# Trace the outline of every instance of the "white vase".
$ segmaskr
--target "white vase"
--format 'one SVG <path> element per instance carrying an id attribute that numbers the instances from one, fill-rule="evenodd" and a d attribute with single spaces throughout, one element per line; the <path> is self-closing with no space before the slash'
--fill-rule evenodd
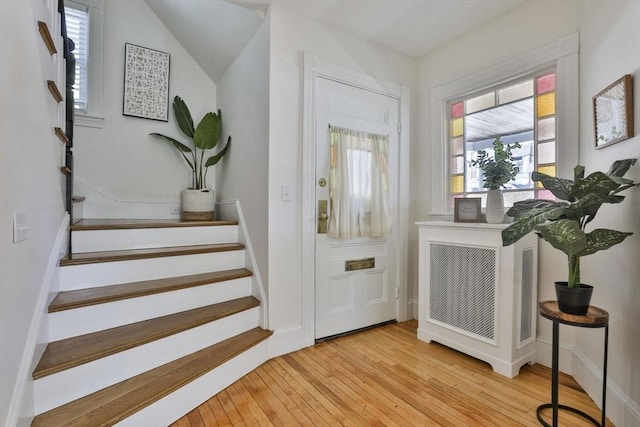
<path id="1" fill-rule="evenodd" d="M 504 220 L 504 203 L 503 194 L 501 190 L 489 190 L 487 196 L 486 210 L 485 213 L 486 218 L 486 222 L 492 224 L 501 224 Z"/>
<path id="2" fill-rule="evenodd" d="M 186 221 L 208 220 L 210 221 L 214 219 L 215 199 L 214 194 L 214 190 L 206 188 L 208 189 L 186 189 L 182 191 L 181 195 L 182 215 L 182 219 Z"/>

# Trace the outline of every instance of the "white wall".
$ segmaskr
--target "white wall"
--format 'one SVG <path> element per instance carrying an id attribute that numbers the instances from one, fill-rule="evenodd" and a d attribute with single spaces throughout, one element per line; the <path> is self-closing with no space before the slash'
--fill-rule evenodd
<path id="1" fill-rule="evenodd" d="M 223 159 L 216 167 L 217 199 L 223 201 L 239 199 L 254 250 L 259 272 L 262 277 L 264 287 L 268 292 L 268 215 L 269 117 L 269 44 L 270 20 L 268 16 L 260 28 L 235 60 L 217 85 L 218 105 L 222 112 L 224 141 L 228 135 L 232 135 L 232 145 Z"/>
<path id="2" fill-rule="evenodd" d="M 53 133 L 53 126 L 61 124 L 55 121 L 56 104 L 46 89 L 45 79 L 55 79 L 54 67 L 38 33 L 36 21 L 51 16 L 43 0 L 6 2 L 0 15 L 0 31 L 3 41 L 0 45 L 0 117 L 0 134 L 2 149 L 0 157 L 0 407 L 0 425 L 15 423 L 20 399 L 13 402 L 12 419 L 7 418 L 14 392 L 21 392 L 29 369 L 38 325 L 32 324 L 39 315 L 38 299 L 45 295 L 49 285 L 50 259 L 57 256 L 52 250 L 57 233 L 65 217 L 63 201 L 64 195 L 63 177 L 59 170 L 62 162 L 63 146 Z M 28 240 L 14 244 L 12 240 L 12 214 L 15 210 L 27 214 Z"/>
<path id="3" fill-rule="evenodd" d="M 179 154 L 168 143 L 147 135 L 152 132 L 159 132 L 189 143 L 177 127 L 171 105 L 168 123 L 126 116 L 122 115 L 124 68 L 124 43 L 130 43 L 170 53 L 170 104 L 176 94 L 183 98 L 189 107 L 196 125 L 207 111 L 216 111 L 216 86 L 159 20 L 143 0 L 110 0 L 105 2 L 104 25 L 104 59 L 103 107 L 104 123 L 102 129 L 77 126 L 75 130 L 74 151 L 76 170 L 76 195 L 87 195 L 83 210 L 86 217 L 171 217 L 171 208 L 179 206 L 179 192 L 191 184 L 191 173 Z M 208 173 L 210 184 L 214 186 L 214 173 Z"/>
<path id="4" fill-rule="evenodd" d="M 629 405 L 635 409 L 635 418 L 626 412 L 624 418 L 612 420 L 619 426 L 640 425 L 640 319 L 640 234 L 640 188 L 625 192 L 627 199 L 620 205 L 607 205 L 602 208 L 592 226 L 635 232 L 632 236 L 618 246 L 582 259 L 582 280 L 595 286 L 592 303 L 607 310 L 610 318 L 609 377 L 619 389 L 613 392 L 631 399 Z M 606 171 L 614 160 L 625 158 L 640 158 L 640 135 L 600 150 L 594 149 L 594 133 L 591 101 L 593 96 L 626 73 L 634 77 L 634 102 L 635 134 L 640 133 L 640 50 L 637 45 L 640 40 L 640 0 L 605 1 L 579 2 L 579 16 L 581 40 L 581 97 L 580 162 L 587 168 L 587 173 L 599 170 Z M 602 332 L 583 330 L 577 334 L 576 351 L 582 362 L 576 365 L 582 369 L 574 375 L 589 392 L 599 396 L 599 383 L 590 380 L 585 364 L 602 367 Z M 640 182 L 640 164 L 636 164 L 628 175 Z M 608 400 L 612 405 L 607 411 L 616 412 L 616 400 Z"/>
<path id="5" fill-rule="evenodd" d="M 429 168 L 424 166 L 430 164 L 432 145 L 440 142 L 431 140 L 430 112 L 431 92 L 434 88 L 442 86 L 507 61 L 513 58 L 549 44 L 562 37 L 577 31 L 576 5 L 573 1 L 559 1 L 544 1 L 527 2 L 499 17 L 493 21 L 434 51 L 419 61 L 419 117 L 426 118 L 419 123 L 418 134 L 421 142 L 413 146 L 411 167 L 412 181 L 425 186 L 431 186 L 431 177 Z M 428 191 L 414 192 L 414 221 L 427 219 L 431 209 Z M 412 283 L 417 283 L 417 236 L 411 243 L 410 273 L 413 277 Z M 546 274 L 546 270 L 540 270 L 540 283 L 552 283 L 553 275 Z M 540 298 L 551 299 L 550 287 L 542 287 Z M 552 259 L 543 248 L 540 255 L 541 259 Z M 413 287 L 414 295 L 417 295 L 417 287 Z"/>
<path id="6" fill-rule="evenodd" d="M 419 117 L 430 117 L 430 95 L 432 89 L 496 65 L 550 43 L 568 34 L 580 31 L 580 136 L 580 162 L 590 171 L 607 169 L 614 159 L 640 156 L 638 137 L 601 150 L 595 150 L 593 140 L 592 96 L 624 74 L 635 74 L 635 117 L 638 124 L 640 53 L 636 46 L 640 36 L 640 2 L 636 0 L 597 1 L 545 1 L 527 2 L 490 23 L 435 51 L 419 61 Z M 640 248 L 640 190 L 627 191 L 628 199 L 621 205 L 603 207 L 594 226 L 615 228 L 636 233 L 619 246 L 583 259 L 582 281 L 596 286 L 592 303 L 609 311 L 611 326 L 609 354 L 609 387 L 607 414 L 616 425 L 631 426 L 640 423 L 640 369 L 636 366 L 640 356 L 640 295 L 638 291 Z M 561 361 L 564 370 L 573 375 L 599 405 L 600 399 L 603 331 L 564 327 L 560 328 L 562 347 L 575 355 Z M 567 276 L 566 257 L 541 240 L 539 264 L 539 300 L 555 299 L 552 283 Z M 429 161 L 431 144 L 439 142 L 429 140 L 431 133 L 429 120 L 421 120 L 418 131 L 420 142 L 413 145 L 412 181 L 427 186 L 431 178 L 429 170 L 421 166 Z M 539 355 L 538 360 L 550 361 L 551 322 L 538 318 Z M 413 213 L 415 219 L 428 219 L 430 204 L 428 193 L 414 191 L 415 204 Z M 416 242 L 412 246 L 411 271 L 417 276 Z M 629 175 L 637 180 L 640 176 L 640 167 L 636 166 Z"/>
<path id="7" fill-rule="evenodd" d="M 269 150 L 269 180 L 268 185 L 269 207 L 268 215 L 269 233 L 269 277 L 270 329 L 291 330 L 301 324 L 301 203 L 302 169 L 302 130 L 303 72 L 302 53 L 307 52 L 325 60 L 389 81 L 405 85 L 411 88 L 415 87 L 415 61 L 405 56 L 377 46 L 337 30 L 326 27 L 297 14 L 286 10 L 276 4 L 271 7 L 271 28 Z M 281 202 L 281 188 L 282 184 L 291 186 L 293 202 Z"/>

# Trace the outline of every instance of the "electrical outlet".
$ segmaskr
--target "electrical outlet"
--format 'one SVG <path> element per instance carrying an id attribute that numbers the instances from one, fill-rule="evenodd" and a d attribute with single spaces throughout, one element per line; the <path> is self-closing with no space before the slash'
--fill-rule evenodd
<path id="1" fill-rule="evenodd" d="M 181 213 L 181 208 L 179 207 L 172 207 L 171 210 L 171 214 L 174 215 L 180 215 Z"/>

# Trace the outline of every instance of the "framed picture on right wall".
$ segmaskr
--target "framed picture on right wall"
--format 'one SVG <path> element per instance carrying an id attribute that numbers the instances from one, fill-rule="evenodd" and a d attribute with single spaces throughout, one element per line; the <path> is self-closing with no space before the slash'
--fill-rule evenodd
<path id="1" fill-rule="evenodd" d="M 632 78 L 629 73 L 613 83 L 593 97 L 594 128 L 595 132 L 595 148 L 599 149 L 624 140 L 634 136 L 633 97 Z"/>

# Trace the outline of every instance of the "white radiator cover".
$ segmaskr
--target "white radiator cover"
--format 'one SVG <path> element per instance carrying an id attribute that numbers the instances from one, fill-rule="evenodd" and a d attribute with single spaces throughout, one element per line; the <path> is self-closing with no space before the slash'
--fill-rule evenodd
<path id="1" fill-rule="evenodd" d="M 507 224 L 459 223 L 440 221 L 418 222 L 419 232 L 419 315 L 418 338 L 427 342 L 435 341 L 487 362 L 491 365 L 494 371 L 511 378 L 517 375 L 522 365 L 535 361 L 536 352 L 537 260 L 537 237 L 531 234 L 510 247 L 502 247 L 501 231 Z"/>

